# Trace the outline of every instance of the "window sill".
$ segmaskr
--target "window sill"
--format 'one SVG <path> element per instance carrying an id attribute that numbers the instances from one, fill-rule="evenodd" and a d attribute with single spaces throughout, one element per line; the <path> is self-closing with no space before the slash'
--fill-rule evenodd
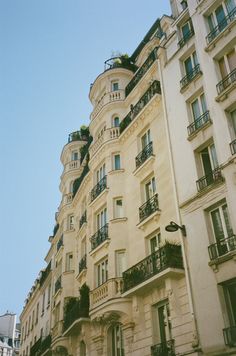
<path id="1" fill-rule="evenodd" d="M 87 272 L 87 268 L 84 268 L 82 271 L 77 274 L 76 279 L 77 281 L 81 281 L 84 276 L 85 276 Z"/>
<path id="2" fill-rule="evenodd" d="M 218 272 L 218 265 L 223 263 L 232 259 L 236 262 L 236 249 L 235 251 L 231 251 L 209 262 L 208 265 L 212 268 L 214 272 Z"/>
<path id="3" fill-rule="evenodd" d="M 106 194 L 108 193 L 109 189 L 110 188 L 105 188 L 94 200 L 90 201 L 89 206 L 93 205 L 95 202 L 96 202 L 102 197 Z"/>
<path id="4" fill-rule="evenodd" d="M 227 100 L 227 98 L 231 92 L 232 91 L 235 89 L 236 85 L 236 81 L 232 83 L 227 87 L 227 88 L 218 95 L 215 99 L 216 102 L 223 102 L 226 98 Z"/>
<path id="5" fill-rule="evenodd" d="M 143 220 L 143 221 L 138 224 L 137 225 L 137 226 L 139 229 L 143 230 L 145 229 L 145 225 L 150 221 L 152 220 L 157 221 L 161 213 L 161 211 L 162 210 L 158 209 L 149 216 Z"/>
<path id="6" fill-rule="evenodd" d="M 110 171 L 107 173 L 110 174 L 122 173 L 126 170 L 122 169 L 115 169 Z"/>
<path id="7" fill-rule="evenodd" d="M 223 37 L 227 36 L 231 31 L 232 27 L 236 24 L 236 18 L 231 22 L 229 23 L 227 27 L 214 38 L 205 48 L 206 53 L 207 52 L 209 52 L 215 47 L 216 47 L 217 42 Z"/>
<path id="8" fill-rule="evenodd" d="M 198 136 L 199 132 L 201 132 L 205 130 L 210 126 L 212 125 L 212 121 L 210 119 L 208 122 L 204 124 L 193 132 L 193 133 L 190 134 L 187 139 L 189 140 L 187 141 L 191 141 Z"/>
<path id="9" fill-rule="evenodd" d="M 119 218 L 115 218 L 110 220 L 110 223 L 115 223 L 124 222 L 128 220 L 128 218 L 126 217 L 121 217 Z"/>
<path id="10" fill-rule="evenodd" d="M 152 164 L 155 158 L 155 155 L 153 154 L 149 157 L 148 158 L 148 159 L 141 164 L 143 165 L 141 165 L 133 171 L 134 176 L 139 176 L 140 174 L 143 170 L 143 168 L 147 168 L 145 169 L 151 168 L 149 167 L 151 164 L 151 162 Z"/>
<path id="11" fill-rule="evenodd" d="M 186 91 L 187 91 L 188 88 L 194 84 L 195 84 L 196 80 L 197 82 L 198 80 L 202 75 L 203 74 L 201 70 L 189 81 L 189 82 L 180 89 L 180 93 L 182 94 Z"/>
<path id="12" fill-rule="evenodd" d="M 98 251 L 104 247 L 107 248 L 110 243 L 110 239 L 108 237 L 107 239 L 94 249 L 89 252 L 90 256 L 95 256 Z"/>

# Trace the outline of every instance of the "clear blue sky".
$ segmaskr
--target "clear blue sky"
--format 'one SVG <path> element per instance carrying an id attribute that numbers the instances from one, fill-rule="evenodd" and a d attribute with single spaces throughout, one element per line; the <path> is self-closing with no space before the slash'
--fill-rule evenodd
<path id="1" fill-rule="evenodd" d="M 48 238 L 54 226 L 54 215 L 60 202 L 59 179 L 62 169 L 59 159 L 62 147 L 66 142 L 69 133 L 80 128 L 83 123 L 88 124 L 91 108 L 88 98 L 89 86 L 103 69 L 103 62 L 111 56 L 112 50 L 132 54 L 155 20 L 164 13 L 170 14 L 169 0 L 138 2 L 134 0 L 120 0 L 116 2 L 81 0 L 0 0 L 0 197 L 1 201 L 0 208 L 0 254 L 0 315 L 7 310 L 20 314 L 25 299 L 40 269 L 46 266 L 43 260 L 49 247 Z"/>

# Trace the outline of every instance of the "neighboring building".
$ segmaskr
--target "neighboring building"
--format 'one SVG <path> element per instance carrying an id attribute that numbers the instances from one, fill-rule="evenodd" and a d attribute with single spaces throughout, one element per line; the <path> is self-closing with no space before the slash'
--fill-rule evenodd
<path id="1" fill-rule="evenodd" d="M 173 17 L 165 16 L 155 22 L 131 57 L 125 55 L 105 61 L 105 69 L 91 85 L 89 97 L 93 107 L 89 129 L 82 127 L 80 131 L 72 133 L 62 151 L 61 160 L 64 168 L 60 185 L 62 200 L 58 211 L 53 235 L 49 239 L 51 246 L 46 257 L 47 267 L 40 274 L 30 292 L 21 316 L 22 333 L 20 355 L 127 356 L 219 355 L 236 354 L 236 276 L 235 263 L 236 239 L 232 232 L 236 230 L 236 222 L 232 212 L 236 203 L 235 175 L 236 137 L 234 50 L 236 39 L 235 23 L 236 5 L 232 0 L 226 0 L 223 5 L 216 1 L 183 1 L 171 0 Z M 220 72 L 224 78 L 215 90 Z"/>
<path id="2" fill-rule="evenodd" d="M 16 322 L 16 314 L 8 313 L 8 312 L 3 315 L 0 316 L 0 356 L 14 356 L 19 354 L 20 340 L 20 324 Z"/>

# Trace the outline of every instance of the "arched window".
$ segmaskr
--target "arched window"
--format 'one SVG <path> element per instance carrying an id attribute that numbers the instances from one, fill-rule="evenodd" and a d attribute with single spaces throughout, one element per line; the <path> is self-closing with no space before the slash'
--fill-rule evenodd
<path id="1" fill-rule="evenodd" d="M 119 116 L 118 118 L 117 116 L 113 118 L 113 127 L 119 127 L 120 121 Z"/>
<path id="2" fill-rule="evenodd" d="M 108 331 L 108 354 L 112 356 L 125 356 L 124 345 L 123 337 L 123 333 L 122 329 L 121 324 L 117 324 L 112 326 L 111 326 Z"/>
<path id="3" fill-rule="evenodd" d="M 82 356 L 86 356 L 86 345 L 84 341 L 82 340 L 80 343 L 80 354 L 78 355 Z"/>

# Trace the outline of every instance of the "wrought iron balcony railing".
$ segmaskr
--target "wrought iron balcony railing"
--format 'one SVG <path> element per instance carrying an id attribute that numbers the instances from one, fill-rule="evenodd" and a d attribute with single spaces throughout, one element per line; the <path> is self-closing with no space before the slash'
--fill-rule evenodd
<path id="1" fill-rule="evenodd" d="M 87 255 L 85 254 L 81 259 L 79 263 L 79 273 L 80 273 L 85 269 L 87 268 Z"/>
<path id="2" fill-rule="evenodd" d="M 194 122 L 189 125 L 187 129 L 188 129 L 188 134 L 189 136 L 193 134 L 193 133 L 199 129 L 200 129 L 205 126 L 205 125 L 211 121 L 210 118 L 209 111 L 204 112 L 201 116 L 194 120 Z"/>
<path id="3" fill-rule="evenodd" d="M 188 85 L 192 80 L 194 80 L 195 77 L 197 77 L 197 75 L 201 74 L 200 65 L 201 64 L 197 64 L 196 66 L 183 77 L 180 82 L 181 88 L 182 89 Z"/>
<path id="4" fill-rule="evenodd" d="M 108 239 L 108 223 L 102 227 L 90 238 L 91 246 L 91 250 L 93 250 L 106 240 Z"/>
<path id="5" fill-rule="evenodd" d="M 55 294 L 56 294 L 58 290 L 62 288 L 61 280 L 61 276 L 60 276 L 55 283 Z"/>
<path id="6" fill-rule="evenodd" d="M 137 155 L 135 159 L 136 163 L 136 168 L 139 168 L 153 153 L 153 144 L 151 141 L 149 144 L 145 146 L 143 150 Z"/>
<path id="7" fill-rule="evenodd" d="M 231 347 L 235 347 L 236 345 L 236 325 L 223 329 L 223 333 L 224 337 L 225 345 Z"/>
<path id="8" fill-rule="evenodd" d="M 122 56 L 113 57 L 109 59 L 104 62 L 104 71 L 117 68 L 124 68 L 130 70 L 134 72 L 137 70 L 137 66 L 133 63 L 129 57 L 125 55 L 120 55 Z"/>
<path id="9" fill-rule="evenodd" d="M 216 85 L 218 95 L 220 94 L 232 84 L 236 82 L 236 68 L 232 71 Z"/>
<path id="10" fill-rule="evenodd" d="M 157 46 L 150 54 L 146 60 L 143 64 L 135 74 L 134 76 L 128 84 L 125 89 L 125 93 L 126 97 L 127 97 L 141 79 L 152 65 L 155 61 L 157 57 Z"/>
<path id="11" fill-rule="evenodd" d="M 165 342 L 164 342 L 151 346 L 151 356 L 175 356 L 174 345 L 174 340 L 170 340 Z"/>
<path id="12" fill-rule="evenodd" d="M 233 235 L 229 237 L 228 238 L 219 240 L 215 243 L 210 245 L 208 248 L 210 259 L 211 260 L 213 260 L 217 258 L 226 254 L 231 251 L 236 251 L 236 236 L 234 235 Z"/>
<path id="13" fill-rule="evenodd" d="M 63 245 L 63 234 L 59 240 L 58 239 L 57 246 L 57 251 L 59 251 L 59 250 Z"/>
<path id="14" fill-rule="evenodd" d="M 89 301 L 87 301 L 87 306 L 85 307 L 84 308 L 81 304 L 81 300 L 76 298 L 71 298 L 71 302 L 70 308 L 67 309 L 64 316 L 63 327 L 63 329 L 64 331 L 68 329 L 74 322 L 75 321 L 80 318 L 88 318 L 89 316 Z"/>
<path id="15" fill-rule="evenodd" d="M 181 48 L 188 42 L 191 37 L 193 37 L 194 33 L 194 31 L 192 27 L 181 39 L 178 43 L 179 47 Z"/>
<path id="16" fill-rule="evenodd" d="M 100 194 L 101 192 L 107 188 L 107 176 L 105 176 L 95 185 L 90 194 L 91 200 L 91 202 L 97 198 Z"/>
<path id="17" fill-rule="evenodd" d="M 234 140 L 230 143 L 230 147 L 232 155 L 236 154 L 236 139 Z"/>
<path id="18" fill-rule="evenodd" d="M 159 210 L 158 198 L 158 194 L 155 194 L 155 195 L 146 201 L 139 209 L 139 217 L 141 223 L 144 220 L 154 212 Z"/>
<path id="19" fill-rule="evenodd" d="M 202 177 L 198 180 L 196 182 L 197 186 L 197 190 L 200 191 L 201 191 L 207 187 L 215 183 L 221 182 L 223 181 L 223 177 L 220 168 L 216 168 L 216 169 L 212 171 L 212 173 Z"/>
<path id="20" fill-rule="evenodd" d="M 121 121 L 120 126 L 120 134 L 125 130 L 134 119 L 148 103 L 153 97 L 156 94 L 161 94 L 161 90 L 160 83 L 159 81 L 155 80 L 151 85 L 149 88 L 136 104 L 133 107 L 131 104 L 131 110 L 125 118 Z"/>
<path id="21" fill-rule="evenodd" d="M 183 261 L 182 257 L 181 246 L 168 243 L 164 246 L 159 249 L 124 272 L 123 271 L 124 288 L 124 292 L 136 286 L 154 276 L 158 274 L 162 271 L 168 268 L 178 268 L 183 269 Z"/>
<path id="22" fill-rule="evenodd" d="M 207 44 L 210 44 L 225 28 L 235 19 L 236 15 L 236 6 L 218 25 L 214 27 L 212 31 L 206 36 L 206 40 Z"/>
<path id="23" fill-rule="evenodd" d="M 71 133 L 70 133 L 68 137 L 68 143 L 72 142 L 73 141 L 87 141 L 88 137 L 85 135 L 83 135 L 80 131 L 76 131 Z"/>
<path id="24" fill-rule="evenodd" d="M 87 222 L 87 211 L 85 210 L 80 219 L 79 224 L 80 229 L 83 225 L 83 224 Z"/>

